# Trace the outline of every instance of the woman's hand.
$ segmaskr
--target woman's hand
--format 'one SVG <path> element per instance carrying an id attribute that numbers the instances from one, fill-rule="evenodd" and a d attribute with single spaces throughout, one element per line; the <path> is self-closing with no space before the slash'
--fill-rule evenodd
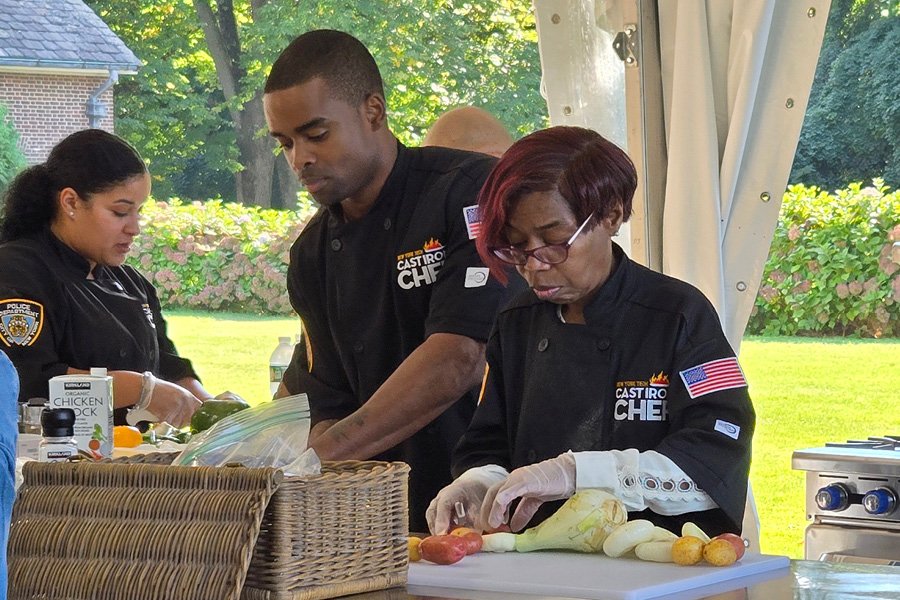
<path id="1" fill-rule="evenodd" d="M 505 522 L 509 504 L 517 498 L 522 498 L 510 522 L 510 530 L 517 531 L 526 526 L 543 502 L 570 498 L 575 492 L 575 462 L 573 453 L 569 452 L 536 464 L 516 469 L 502 482 L 493 486 L 488 492 L 481 507 L 481 521 L 487 527 L 495 529 Z"/>
<path id="2" fill-rule="evenodd" d="M 156 415 L 160 422 L 167 422 L 178 428 L 182 427 L 190 423 L 190 419 L 194 412 L 203 405 L 193 394 L 186 389 L 176 384 L 157 378 L 147 411 Z"/>
<path id="3" fill-rule="evenodd" d="M 426 512 L 426 519 L 431 533 L 437 535 L 447 533 L 452 517 L 456 515 L 455 510 L 457 503 L 461 504 L 465 513 L 458 524 L 468 526 L 481 532 L 485 529 L 484 524 L 479 520 L 480 508 L 488 491 L 493 485 L 498 484 L 505 480 L 508 474 L 505 469 L 496 465 L 489 465 L 469 469 L 458 478 L 447 486 L 443 488 L 431 502 Z"/>

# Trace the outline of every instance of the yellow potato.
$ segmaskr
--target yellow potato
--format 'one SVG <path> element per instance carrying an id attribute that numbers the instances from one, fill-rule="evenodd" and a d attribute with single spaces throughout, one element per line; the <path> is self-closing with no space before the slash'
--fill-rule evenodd
<path id="1" fill-rule="evenodd" d="M 677 564 L 687 566 L 697 564 L 703 557 L 703 551 L 705 544 L 703 540 L 694 536 L 683 536 L 674 541 L 672 547 L 672 560 Z"/>
<path id="2" fill-rule="evenodd" d="M 698 526 L 692 522 L 688 522 L 683 524 L 681 534 L 683 536 L 693 536 L 701 539 L 704 543 L 708 543 L 710 541 L 710 537 Z"/>
<path id="3" fill-rule="evenodd" d="M 417 562 L 421 560 L 421 556 L 419 550 L 419 545 L 423 539 L 413 536 L 408 537 L 409 561 L 412 562 Z"/>
<path id="4" fill-rule="evenodd" d="M 703 558 L 710 564 L 714 566 L 727 566 L 733 564 L 737 559 L 737 555 L 733 544 L 727 540 L 723 539 L 713 539 L 703 548 Z"/>

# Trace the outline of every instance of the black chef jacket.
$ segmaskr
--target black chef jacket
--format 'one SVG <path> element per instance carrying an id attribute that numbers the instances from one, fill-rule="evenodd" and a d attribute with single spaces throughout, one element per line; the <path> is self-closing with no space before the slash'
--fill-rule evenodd
<path id="1" fill-rule="evenodd" d="M 105 367 L 109 370 L 149 371 L 166 380 L 176 381 L 186 377 L 197 377 L 189 360 L 179 357 L 168 335 L 153 285 L 130 266 L 112 267 L 96 266 L 93 279 L 86 279 L 90 268 L 87 260 L 59 240 L 47 227 L 40 233 L 0 245 L 0 344 L 14 364 L 20 377 L 20 402 L 32 397 L 48 397 L 48 379 L 66 373 L 69 367 L 86 370 L 92 367 Z M 119 409 L 115 420 L 124 422 L 124 414 Z"/>
<path id="2" fill-rule="evenodd" d="M 340 215 L 321 208 L 292 246 L 288 280 L 289 299 L 303 323 L 311 352 L 311 366 L 300 344 L 283 380 L 290 393 L 308 393 L 313 421 L 344 418 L 359 408 L 427 337 L 434 333 L 451 333 L 485 341 L 504 290 L 479 260 L 473 240 L 478 221 L 473 211 L 480 188 L 496 160 L 485 155 L 437 147 L 407 148 L 400 144 L 397 160 L 371 211 L 360 219 L 345 224 Z M 469 423 L 477 402 L 477 388 L 470 391 L 434 421 L 400 445 L 376 457 L 381 460 L 400 460 L 410 464 L 410 525 L 413 531 L 428 531 L 424 513 L 430 500 L 450 481 L 450 453 Z"/>
<path id="3" fill-rule="evenodd" d="M 691 397 L 681 374 L 691 381 L 694 368 L 719 359 L 734 357 L 713 307 L 697 288 L 631 262 L 616 244 L 613 252 L 620 262 L 616 270 L 584 309 L 585 324 L 564 324 L 558 316 L 557 305 L 539 300 L 529 289 L 501 312 L 487 345 L 488 372 L 483 394 L 472 422 L 454 454 L 453 472 L 457 476 L 470 467 L 496 463 L 510 470 L 551 458 L 567 451 L 656 450 L 676 463 L 721 508 L 669 518 L 646 510 L 629 518 L 646 518 L 677 532 L 684 521 L 693 521 L 710 534 L 740 532 L 746 496 L 755 416 L 746 385 Z"/>

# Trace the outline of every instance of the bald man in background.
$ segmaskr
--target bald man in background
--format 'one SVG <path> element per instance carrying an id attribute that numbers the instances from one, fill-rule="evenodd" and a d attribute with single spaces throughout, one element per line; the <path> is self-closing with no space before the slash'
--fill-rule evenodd
<path id="1" fill-rule="evenodd" d="M 432 125 L 426 134 L 422 146 L 437 146 L 478 152 L 499 158 L 514 142 L 513 138 L 496 118 L 485 110 L 475 107 L 459 107 L 442 114 Z"/>

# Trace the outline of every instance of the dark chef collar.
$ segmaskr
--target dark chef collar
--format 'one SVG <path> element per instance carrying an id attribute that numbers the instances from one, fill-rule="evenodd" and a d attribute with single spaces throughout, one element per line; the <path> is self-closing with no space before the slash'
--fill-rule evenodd
<path id="1" fill-rule="evenodd" d="M 391 205 L 393 201 L 399 201 L 402 197 L 405 178 L 412 156 L 411 152 L 397 139 L 398 154 L 390 173 L 378 195 L 372 208 L 360 221 L 364 220 L 371 215 L 375 216 L 379 214 Z M 340 203 L 326 207 L 329 213 L 328 226 L 332 228 L 345 225 Z"/>
<path id="2" fill-rule="evenodd" d="M 40 234 L 65 266 L 69 267 L 86 279 L 91 272 L 90 262 L 55 236 L 55 234 L 46 226 Z M 105 273 L 105 269 L 98 264 L 94 271 L 94 275 L 95 279 L 100 279 L 104 277 Z"/>
<path id="3" fill-rule="evenodd" d="M 592 317 L 608 318 L 608 313 L 605 312 L 609 306 L 618 302 L 625 292 L 629 281 L 628 274 L 632 268 L 631 261 L 619 245 L 613 242 L 612 247 L 613 255 L 617 263 L 615 270 L 591 300 L 585 305 L 584 314 L 586 322 L 591 321 Z"/>

